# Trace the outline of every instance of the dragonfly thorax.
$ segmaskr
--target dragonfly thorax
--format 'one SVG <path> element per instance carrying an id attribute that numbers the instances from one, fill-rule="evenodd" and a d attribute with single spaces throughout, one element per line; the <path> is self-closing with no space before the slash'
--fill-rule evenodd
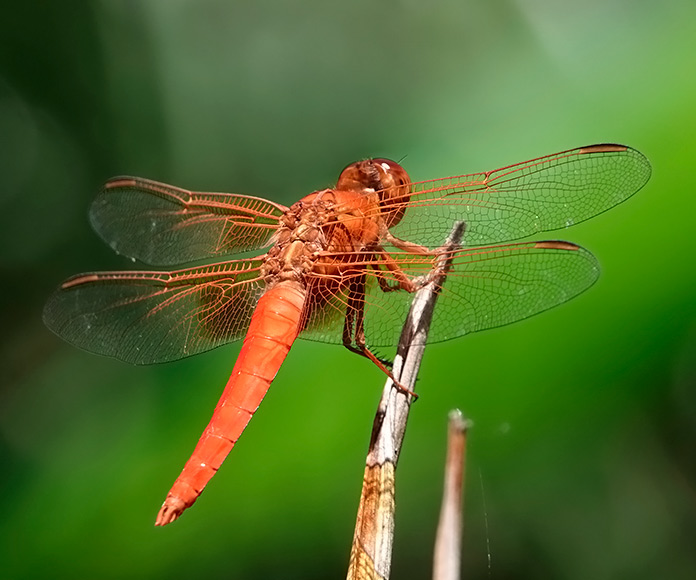
<path id="1" fill-rule="evenodd" d="M 326 221 L 329 208 L 327 202 L 320 200 L 310 200 L 306 198 L 294 204 L 280 218 L 280 227 L 274 237 L 274 244 L 266 256 L 262 270 L 265 280 L 275 282 L 289 280 L 303 282 L 306 275 L 311 269 L 316 254 L 326 248 L 327 243 L 323 228 Z"/>

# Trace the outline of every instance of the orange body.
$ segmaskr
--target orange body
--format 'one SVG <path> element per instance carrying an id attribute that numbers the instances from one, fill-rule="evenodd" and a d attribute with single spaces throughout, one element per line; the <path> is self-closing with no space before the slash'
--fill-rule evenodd
<path id="1" fill-rule="evenodd" d="M 259 300 L 234 368 L 210 421 L 199 440 L 193 453 L 169 492 L 157 517 L 156 525 L 164 525 L 178 518 L 184 510 L 192 505 L 232 449 L 261 403 L 300 330 L 305 293 L 298 284 L 287 282 L 278 284 L 267 291 Z"/>

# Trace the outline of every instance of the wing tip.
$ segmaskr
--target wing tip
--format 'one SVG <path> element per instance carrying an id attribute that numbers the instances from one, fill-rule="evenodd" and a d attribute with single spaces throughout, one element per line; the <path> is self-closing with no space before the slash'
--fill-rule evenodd
<path id="1" fill-rule="evenodd" d="M 61 284 L 60 289 L 63 290 L 70 289 L 70 288 L 88 283 L 97 281 L 101 278 L 95 273 L 89 273 L 87 274 L 79 274 L 71 277 L 66 280 Z"/>
<path id="2" fill-rule="evenodd" d="M 632 175 L 634 178 L 633 189 L 628 197 L 641 189 L 650 179 L 652 172 L 652 167 L 648 158 L 638 150 L 626 145 L 614 143 L 601 143 L 578 148 L 577 151 L 579 155 L 603 153 L 627 153 L 626 159 L 630 159 L 633 164 L 634 171 Z"/>
<path id="3" fill-rule="evenodd" d="M 139 178 L 128 176 L 116 176 L 109 179 L 105 182 L 103 186 L 103 190 L 107 190 L 126 187 L 135 187 Z"/>
<path id="4" fill-rule="evenodd" d="M 571 251 L 578 251 L 582 250 L 581 246 L 573 243 L 561 240 L 548 240 L 544 241 L 539 241 L 534 243 L 534 248 L 539 249 L 555 249 Z"/>
<path id="5" fill-rule="evenodd" d="M 631 148 L 625 145 L 614 143 L 601 143 L 599 144 L 595 144 L 579 148 L 578 152 L 581 154 L 604 153 L 607 152 L 624 152 L 628 150 L 632 150 Z"/>
<path id="6" fill-rule="evenodd" d="M 578 148 L 576 151 L 580 154 L 611 153 L 628 153 L 643 160 L 645 164 L 649 167 L 650 165 L 649 161 L 643 153 L 632 147 L 626 145 L 615 143 L 599 143 Z"/>

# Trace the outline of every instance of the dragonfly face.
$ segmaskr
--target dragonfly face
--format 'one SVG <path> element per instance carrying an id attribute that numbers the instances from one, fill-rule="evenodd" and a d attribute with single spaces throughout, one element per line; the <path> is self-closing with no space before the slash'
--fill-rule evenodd
<path id="1" fill-rule="evenodd" d="M 383 210 L 383 218 L 388 228 L 397 224 L 403 216 L 408 203 L 411 180 L 405 169 L 394 161 L 384 158 L 378 158 L 356 162 L 349 165 L 341 172 L 336 185 L 336 189 L 364 192 L 378 192 L 379 202 Z"/>

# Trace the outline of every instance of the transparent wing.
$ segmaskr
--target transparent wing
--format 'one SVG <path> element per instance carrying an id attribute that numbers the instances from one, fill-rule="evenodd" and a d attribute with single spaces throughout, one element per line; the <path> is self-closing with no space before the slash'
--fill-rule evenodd
<path id="1" fill-rule="evenodd" d="M 203 267 L 167 272 L 110 272 L 82 274 L 69 279 L 51 296 L 44 309 L 43 317 L 47 326 L 65 340 L 88 351 L 117 358 L 133 364 L 147 364 L 175 360 L 208 350 L 243 337 L 258 299 L 266 286 L 258 274 L 262 260 L 251 259 L 226 262 Z"/>
<path id="2" fill-rule="evenodd" d="M 597 262 L 591 253 L 572 243 L 559 241 L 543 241 L 462 249 L 454 252 L 453 261 L 436 307 L 428 341 L 432 343 L 507 324 L 529 317 L 567 301 L 582 292 L 594 283 L 599 273 Z M 364 298 L 358 308 L 364 308 L 365 334 L 368 347 L 391 347 L 397 344 L 413 295 L 403 290 L 384 292 L 379 283 L 379 277 L 390 286 L 397 285 L 393 272 L 376 261 L 365 261 L 367 278 Z M 309 291 L 309 316 L 302 338 L 341 344 L 343 323 L 348 309 L 348 279 L 332 288 L 324 283 L 320 290 Z M 409 277 L 428 275 L 434 265 L 434 258 L 393 251 L 390 256 Z M 356 268 L 355 277 L 361 275 Z"/>
<path id="3" fill-rule="evenodd" d="M 463 221 L 467 224 L 463 244 L 467 246 L 486 245 L 514 240 L 540 232 L 569 227 L 594 216 L 626 200 L 646 183 L 651 173 L 650 162 L 639 152 L 623 145 L 603 144 L 579 148 L 535 159 L 488 172 L 415 183 L 408 201 L 396 200 L 393 210 L 406 206 L 404 218 L 390 230 L 396 237 L 431 247 L 438 247 L 447 236 L 454 222 Z"/>
<path id="4" fill-rule="evenodd" d="M 265 247 L 278 227 L 278 219 L 286 209 L 284 206 L 259 198 L 234 194 L 193 192 L 153 181 L 132 177 L 116 177 L 107 182 L 91 206 L 90 217 L 93 226 L 102 238 L 117 252 L 152 265 L 172 265 Z"/>

